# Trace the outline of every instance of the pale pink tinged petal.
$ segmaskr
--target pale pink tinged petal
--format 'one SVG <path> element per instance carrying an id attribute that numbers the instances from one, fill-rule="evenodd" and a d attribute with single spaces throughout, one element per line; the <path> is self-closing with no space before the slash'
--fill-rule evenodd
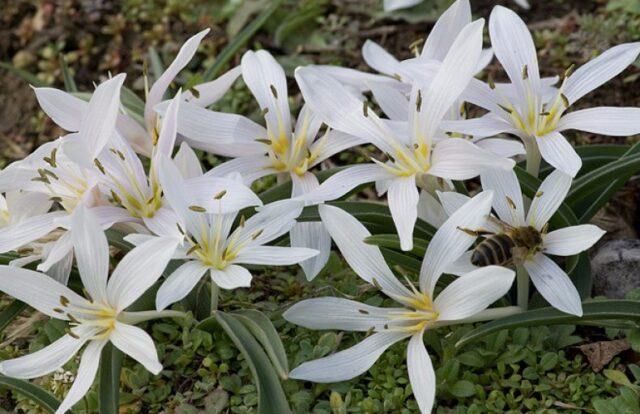
<path id="1" fill-rule="evenodd" d="M 577 254 L 588 249 L 596 243 L 606 232 L 597 226 L 589 224 L 584 224 L 555 230 L 543 236 L 544 242 L 544 252 L 548 254 L 562 256 L 569 256 Z"/>
<path id="2" fill-rule="evenodd" d="M 225 268 L 220 270 L 216 269 L 211 269 L 210 272 L 213 282 L 222 289 L 230 290 L 243 287 L 250 287 L 252 278 L 251 273 L 244 267 L 236 265 L 230 265 Z"/>
<path id="3" fill-rule="evenodd" d="M 66 212 L 58 211 L 24 219 L 23 221 L 5 227 L 0 230 L 0 252 L 7 252 L 18 248 L 28 243 L 36 240 L 48 234 L 58 227 L 57 219 L 66 216 Z"/>
<path id="4" fill-rule="evenodd" d="M 83 352 L 77 374 L 70 389 L 62 402 L 56 411 L 56 414 L 64 414 L 69 410 L 84 397 L 91 387 L 95 379 L 99 367 L 101 352 L 108 341 L 102 340 L 90 341 Z"/>
<path id="5" fill-rule="evenodd" d="M 392 11 L 411 7 L 416 5 L 422 2 L 424 0 L 383 0 L 383 6 L 385 11 Z"/>
<path id="6" fill-rule="evenodd" d="M 46 87 L 38 88 L 34 87 L 33 89 L 39 104 L 41 108 L 57 125 L 66 130 L 72 132 L 77 132 L 80 128 L 81 121 L 85 113 L 88 109 L 88 103 L 76 97 L 69 93 L 57 89 Z"/>
<path id="7" fill-rule="evenodd" d="M 477 176 L 491 168 L 496 168 L 508 170 L 513 168 L 515 164 L 513 160 L 505 158 L 501 158 L 487 151 L 464 139 L 458 138 L 449 138 L 437 143 L 433 151 L 432 160 L 432 166 L 428 174 L 447 179 L 460 180 L 466 180 Z"/>
<path id="8" fill-rule="evenodd" d="M 162 369 L 153 340 L 145 331 L 140 328 L 116 321 L 115 328 L 111 333 L 109 339 L 117 348 L 144 366 L 150 372 L 154 375 L 159 374 Z"/>
<path id="9" fill-rule="evenodd" d="M 560 132 L 552 132 L 542 137 L 536 137 L 536 142 L 542 157 L 545 161 L 555 168 L 564 172 L 572 177 L 576 175 L 582 166 L 582 161 L 572 146 Z"/>
<path id="10" fill-rule="evenodd" d="M 472 136 L 475 138 L 490 137 L 506 132 L 511 132 L 513 129 L 511 125 L 502 119 L 491 114 L 478 118 L 459 120 L 444 120 L 440 125 L 441 130 L 449 132 L 454 132 Z"/>
<path id="11" fill-rule="evenodd" d="M 407 350 L 407 368 L 410 381 L 414 396 L 422 413 L 428 413 L 432 411 L 435 398 L 436 386 L 436 378 L 432 363 L 423 342 L 423 333 L 422 331 L 413 335 L 410 340 Z"/>
<path id="12" fill-rule="evenodd" d="M 420 290 L 432 298 L 434 288 L 438 279 L 447 267 L 465 253 L 477 238 L 459 228 L 477 229 L 483 226 L 490 211 L 493 195 L 492 191 L 484 191 L 470 200 L 453 214 L 449 218 L 438 230 L 430 242 L 425 255 L 420 273 Z"/>
<path id="13" fill-rule="evenodd" d="M 333 200 L 341 197 L 360 185 L 370 182 L 387 179 L 396 177 L 377 164 L 362 164 L 350 167 L 333 175 L 322 183 L 318 189 L 301 197 L 304 201 L 317 202 L 321 202 Z"/>
<path id="14" fill-rule="evenodd" d="M 481 176 L 481 182 L 483 190 L 492 190 L 494 193 L 493 206 L 499 218 L 506 223 L 516 227 L 525 225 L 525 218 L 523 198 L 518 178 L 513 170 L 509 170 L 487 169 Z"/>
<path id="15" fill-rule="evenodd" d="M 457 0 L 439 17 L 426 40 L 421 55 L 422 58 L 431 59 L 442 61 L 450 49 L 457 35 L 463 30 L 465 26 L 471 22 L 471 9 L 469 0 Z"/>
<path id="16" fill-rule="evenodd" d="M 560 120 L 558 126 L 558 130 L 575 129 L 592 133 L 613 136 L 625 136 L 634 135 L 640 133 L 640 108 L 622 107 L 595 107 L 571 112 L 563 116 Z"/>
<path id="17" fill-rule="evenodd" d="M 364 239 L 371 235 L 369 231 L 350 214 L 339 208 L 327 205 L 319 205 L 319 212 L 323 223 L 347 262 L 357 275 L 367 282 L 379 285 L 383 291 L 397 297 L 406 297 L 411 295 L 410 291 L 397 279 L 385 261 L 378 247 L 364 243 Z"/>
<path id="18" fill-rule="evenodd" d="M 385 74 L 389 76 L 393 76 L 399 72 L 399 61 L 388 52 L 381 47 L 380 45 L 371 40 L 367 39 L 362 48 L 362 53 L 363 59 L 367 64 L 370 67 L 381 73 Z"/>
<path id="19" fill-rule="evenodd" d="M 184 96 L 188 102 L 202 107 L 206 107 L 213 104 L 223 97 L 226 92 L 230 89 L 237 79 L 242 73 L 240 66 L 237 66 L 215 79 L 215 80 L 197 85 L 191 89 L 198 91 L 198 97 L 195 97 L 189 90 L 182 95 Z"/>
<path id="20" fill-rule="evenodd" d="M 288 93 L 286 77 L 284 70 L 272 55 L 264 49 L 256 52 L 248 51 L 243 55 L 241 63 L 243 79 L 258 102 L 260 107 L 265 113 L 264 117 L 268 125 L 268 129 L 278 138 L 283 135 L 290 139 L 292 129 L 290 109 L 288 102 Z"/>
<path id="21" fill-rule="evenodd" d="M 536 49 L 530 33 L 526 25 L 516 13 L 502 6 L 496 6 L 490 15 L 489 30 L 492 46 L 495 54 L 511 80 L 518 89 L 520 96 L 526 96 L 526 87 L 525 82 L 530 82 L 534 91 L 540 90 L 540 79 Z M 523 80 L 523 74 L 525 65 L 527 67 L 528 81 Z"/>
<path id="22" fill-rule="evenodd" d="M 399 177 L 391 181 L 387 197 L 390 211 L 400 239 L 402 250 L 409 251 L 413 249 L 413 231 L 417 217 L 417 206 L 419 198 L 419 194 L 416 185 L 415 176 Z"/>
<path id="23" fill-rule="evenodd" d="M 574 102 L 619 74 L 628 66 L 634 62 L 640 52 L 640 42 L 635 42 L 618 45 L 609 49 L 579 68 L 567 79 L 563 92 L 570 104 Z"/>
<path id="24" fill-rule="evenodd" d="M 568 276 L 557 264 L 543 254 L 539 253 L 531 260 L 525 261 L 524 265 L 530 276 L 531 280 L 538 291 L 553 307 L 564 312 L 578 316 L 582 316 L 582 308 L 580 296 L 577 290 Z"/>
<path id="25" fill-rule="evenodd" d="M 169 276 L 158 290 L 156 298 L 156 306 L 157 310 L 162 310 L 187 296 L 193 289 L 208 269 L 198 261 L 192 260 L 184 263 Z"/>
<path id="26" fill-rule="evenodd" d="M 51 344 L 37 351 L 18 358 L 6 360 L 0 362 L 0 373 L 7 376 L 15 378 L 26 379 L 36 378 L 52 372 L 66 364 L 80 349 L 87 340 L 77 339 L 68 334 L 63 336 Z"/>
<path id="27" fill-rule="evenodd" d="M 172 155 L 175 144 L 177 134 L 178 118 L 179 109 L 181 98 L 179 90 L 175 97 L 171 101 L 163 117 L 160 132 L 155 150 L 156 154 L 161 153 L 169 157 Z"/>
<path id="28" fill-rule="evenodd" d="M 543 228 L 555 213 L 564 200 L 571 186 L 572 181 L 571 177 L 559 170 L 555 170 L 545 178 L 533 199 L 526 218 L 526 223 L 537 228 L 539 231 Z"/>
<path id="29" fill-rule="evenodd" d="M 368 305 L 355 301 L 341 298 L 327 297 L 302 300 L 292 306 L 283 314 L 283 318 L 287 321 L 309 329 L 322 330 L 334 330 L 357 331 L 365 332 L 371 329 L 382 330 L 389 321 L 393 312 L 401 312 L 403 308 L 384 308 Z"/>
<path id="30" fill-rule="evenodd" d="M 474 143 L 481 148 L 488 151 L 501 158 L 511 158 L 520 155 L 525 155 L 526 151 L 523 144 L 518 140 L 514 139 L 492 138 L 483 138 L 485 139 L 474 140 Z"/>
<path id="31" fill-rule="evenodd" d="M 409 102 L 406 96 L 396 88 L 384 84 L 376 83 L 372 83 L 370 86 L 373 95 L 383 112 L 392 120 L 407 121 L 409 117 Z"/>
<path id="32" fill-rule="evenodd" d="M 155 115 L 153 111 L 155 106 L 162 100 L 163 96 L 171 83 L 177 75 L 189 62 L 195 54 L 201 41 L 210 30 L 206 29 L 188 39 L 182 46 L 176 57 L 162 75 L 155 81 L 150 90 L 145 105 L 144 116 L 147 130 L 151 131 L 155 125 Z"/>
<path id="33" fill-rule="evenodd" d="M 434 302 L 434 309 L 439 313 L 438 321 L 451 321 L 464 319 L 474 315 L 483 310 L 506 294 L 513 284 L 515 277 L 515 271 L 499 266 L 486 266 L 472 271 L 457 278 L 442 291 L 436 298 Z"/>
<path id="34" fill-rule="evenodd" d="M 194 150 L 185 142 L 181 142 L 179 149 L 174 158 L 174 162 L 183 177 L 186 179 L 198 177 L 203 175 L 203 170 L 198 157 Z"/>
<path id="35" fill-rule="evenodd" d="M 111 275 L 107 287 L 107 295 L 110 304 L 120 311 L 128 307 L 153 285 L 161 276 L 177 247 L 179 239 L 164 237 L 158 237 L 132 249 L 120 262 Z"/>
<path id="36" fill-rule="evenodd" d="M 233 261 L 233 263 L 255 265 L 275 265 L 279 266 L 286 265 L 291 265 L 299 263 L 317 255 L 319 252 L 313 249 L 301 247 L 260 246 L 253 246 L 241 250 L 241 251 Z"/>
<path id="37" fill-rule="evenodd" d="M 266 154 L 261 154 L 259 155 L 252 155 L 243 157 L 239 157 L 225 162 L 215 167 L 204 175 L 207 176 L 213 176 L 224 177 L 231 173 L 236 172 L 241 175 L 245 184 L 250 185 L 256 180 L 268 175 L 278 173 L 272 166 L 272 162 Z"/>
<path id="38" fill-rule="evenodd" d="M 369 370 L 386 349 L 397 342 L 409 336 L 409 334 L 402 332 L 380 332 L 373 334 L 354 346 L 326 357 L 304 363 L 292 370 L 289 376 L 290 378 L 322 383 L 328 383 L 344 381 L 351 379 Z"/>
<path id="39" fill-rule="evenodd" d="M 109 267 L 109 247 L 106 236 L 91 212 L 80 206 L 74 210 L 72 218 L 72 228 L 71 233 L 77 265 L 84 286 L 94 302 L 105 302 L 106 298 L 106 289 Z"/>

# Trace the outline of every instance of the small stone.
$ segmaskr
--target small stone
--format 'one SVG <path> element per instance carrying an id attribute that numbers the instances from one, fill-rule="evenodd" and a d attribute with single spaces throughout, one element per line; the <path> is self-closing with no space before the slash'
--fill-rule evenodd
<path id="1" fill-rule="evenodd" d="M 625 295 L 635 289 L 640 288 L 640 239 L 620 239 L 608 241 L 601 245 L 593 255 L 591 261 L 593 278 L 594 292 L 594 296 L 604 296 L 611 299 L 623 299 Z"/>

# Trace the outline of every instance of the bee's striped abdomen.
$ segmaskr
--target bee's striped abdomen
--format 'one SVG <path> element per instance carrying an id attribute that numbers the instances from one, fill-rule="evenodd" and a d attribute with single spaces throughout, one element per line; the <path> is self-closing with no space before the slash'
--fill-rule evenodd
<path id="1" fill-rule="evenodd" d="M 508 234 L 497 234 L 487 238 L 478 245 L 473 251 L 471 259 L 471 263 L 476 266 L 500 265 L 504 265 L 512 259 L 512 249 L 514 245 L 514 242 Z"/>

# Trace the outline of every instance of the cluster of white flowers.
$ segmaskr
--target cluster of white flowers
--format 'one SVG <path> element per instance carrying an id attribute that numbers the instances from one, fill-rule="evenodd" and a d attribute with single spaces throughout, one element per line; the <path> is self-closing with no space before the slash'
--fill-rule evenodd
<path id="1" fill-rule="evenodd" d="M 125 75 L 117 75 L 97 86 L 88 103 L 57 88 L 34 88 L 43 110 L 68 134 L 38 148 L 32 154 L 0 171 L 0 252 L 16 251 L 21 255 L 8 266 L 0 266 L 0 289 L 48 316 L 70 322 L 67 334 L 41 351 L 0 363 L 0 374 L 29 379 L 57 371 L 84 347 L 76 379 L 58 412 L 63 413 L 81 399 L 94 381 L 103 347 L 110 342 L 156 375 L 162 370 L 151 336 L 134 324 L 154 318 L 180 315 L 165 308 L 187 296 L 206 273 L 213 288 L 231 289 L 250 286 L 252 275 L 243 265 L 300 265 L 311 281 L 326 264 L 333 240 L 356 274 L 399 304 L 396 308 L 379 308 L 336 297 L 302 300 L 285 313 L 286 320 L 313 329 L 337 329 L 373 333 L 356 346 L 295 368 L 290 377 L 319 382 L 345 381 L 367 371 L 388 346 L 409 337 L 407 370 L 421 412 L 430 412 L 435 398 L 435 375 L 422 338 L 425 331 L 450 324 L 491 319 L 520 308 L 486 309 L 510 290 L 516 277 L 511 265 L 527 272 L 537 290 L 554 308 L 579 316 L 582 312 L 580 296 L 565 271 L 547 256 L 572 256 L 592 246 L 604 233 L 593 224 L 548 231 L 548 222 L 562 203 L 582 162 L 561 131 L 572 129 L 617 136 L 640 133 L 640 109 L 600 107 L 566 112 L 569 106 L 622 71 L 640 54 L 640 43 L 618 45 L 561 79 L 540 77 L 534 44 L 525 24 L 514 12 L 498 5 L 491 14 L 489 28 L 492 49 L 482 49 L 484 19 L 472 21 L 469 0 L 458 0 L 439 18 L 418 57 L 400 61 L 369 40 L 363 48 L 364 59 L 378 74 L 330 66 L 299 67 L 294 75 L 305 102 L 295 121 L 291 115 L 285 71 L 267 50 L 245 52 L 240 65 L 217 79 L 162 101 L 172 81 L 191 59 L 208 29 L 188 39 L 173 62 L 148 91 L 143 118 L 128 111 L 119 100 Z M 397 280 L 378 248 L 363 242 L 370 234 L 351 214 L 325 203 L 340 198 L 362 184 L 372 182 L 387 201 L 404 251 L 413 249 L 413 232 L 418 216 L 438 228 L 426 251 L 417 286 Z M 244 116 L 208 110 L 241 76 L 262 110 L 263 124 Z M 360 144 L 373 144 L 385 158 L 345 168 L 320 184 L 313 171 L 327 158 Z M 532 200 L 524 198 L 514 171 L 515 157 L 526 156 L 529 173 L 537 176 L 541 158 L 557 169 L 546 177 Z M 291 198 L 264 205 L 249 186 L 256 180 L 270 174 L 291 178 Z M 471 247 L 481 236 L 511 233 L 524 239 L 501 248 L 509 263 Z M 126 309 L 160 279 L 171 259 L 181 263 L 163 282 L 156 295 L 156 311 L 133 312 Z M 116 226 L 134 246 L 110 273 L 110 252 L 105 230 Z M 486 83 L 474 77 L 495 55 L 511 80 L 504 84 Z M 465 180 L 480 177 L 483 190 L 472 198 L 453 192 L 453 180 Z M 192 147 L 230 159 L 205 173 Z M 66 286 L 75 259 L 86 298 Z M 318 205 L 321 222 L 296 222 L 305 206 Z M 436 283 L 444 272 L 459 276 L 436 296 Z M 484 116 L 467 120 L 466 103 L 486 109 Z M 292 247 L 267 244 L 288 233 Z M 379 108 L 370 107 L 364 93 L 371 92 Z M 38 272 L 21 268 L 36 261 Z M 249 219 L 238 215 L 255 207 Z"/>

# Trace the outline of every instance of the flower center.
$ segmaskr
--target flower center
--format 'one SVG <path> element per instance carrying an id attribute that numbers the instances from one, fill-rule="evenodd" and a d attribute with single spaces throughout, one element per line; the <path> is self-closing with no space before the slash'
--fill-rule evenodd
<path id="1" fill-rule="evenodd" d="M 118 316 L 117 310 L 107 304 L 85 301 L 82 303 L 72 303 L 69 299 L 64 296 L 60 296 L 60 308 L 54 308 L 55 312 L 66 315 L 72 323 L 68 333 L 72 336 L 77 338 L 81 337 L 74 331 L 74 328 L 82 326 L 90 329 L 91 333 L 89 339 L 106 339 L 114 329 Z"/>

